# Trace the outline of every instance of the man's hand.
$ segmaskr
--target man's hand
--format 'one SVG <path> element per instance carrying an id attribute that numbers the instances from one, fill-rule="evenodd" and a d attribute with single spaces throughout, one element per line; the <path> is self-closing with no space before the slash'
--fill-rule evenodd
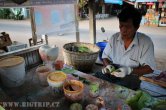
<path id="1" fill-rule="evenodd" d="M 131 73 L 133 70 L 133 68 L 129 67 L 122 67 L 117 70 L 112 72 L 111 75 L 115 75 L 114 76 L 123 78 L 124 77 L 127 75 L 131 74 Z"/>
<path id="2" fill-rule="evenodd" d="M 115 72 L 115 67 L 112 65 L 107 65 L 106 67 L 102 69 L 102 73 L 104 74 L 108 73 L 111 74 L 114 70 Z"/>

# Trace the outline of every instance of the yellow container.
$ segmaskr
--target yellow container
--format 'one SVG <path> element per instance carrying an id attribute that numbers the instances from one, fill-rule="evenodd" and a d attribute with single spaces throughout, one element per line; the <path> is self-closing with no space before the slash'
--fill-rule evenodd
<path id="1" fill-rule="evenodd" d="M 61 71 L 54 71 L 56 72 L 51 72 L 47 77 L 47 79 L 49 86 L 54 87 L 52 88 L 57 87 L 62 87 L 63 84 L 67 77 L 65 73 Z"/>

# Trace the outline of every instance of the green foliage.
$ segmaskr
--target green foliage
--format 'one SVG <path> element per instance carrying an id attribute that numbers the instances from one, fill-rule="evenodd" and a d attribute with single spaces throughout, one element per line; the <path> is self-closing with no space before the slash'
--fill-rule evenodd
<path id="1" fill-rule="evenodd" d="M 11 8 L 1 8 L 0 11 L 0 19 L 9 19 L 22 20 L 23 18 L 22 12 L 21 8 L 16 9 L 14 13 Z"/>
<path id="2" fill-rule="evenodd" d="M 126 100 L 126 102 L 129 106 L 130 104 L 130 107 L 134 110 L 138 110 L 138 108 L 137 103 L 142 94 L 142 91 L 136 91 L 135 95 L 133 96 L 132 96 Z"/>
<path id="3" fill-rule="evenodd" d="M 12 12 L 11 12 L 9 8 L 3 8 L 1 9 L 0 10 L 0 18 L 3 19 L 10 19 L 11 17 Z"/>
<path id="4" fill-rule="evenodd" d="M 159 107 L 161 108 L 166 107 L 166 100 L 163 100 L 152 97 L 147 93 L 144 92 L 139 90 L 140 91 L 136 91 L 136 94 L 133 96 L 128 98 L 126 101 L 127 104 L 131 106 L 130 107 L 134 110 L 141 110 L 143 108 L 152 108 L 154 110 L 163 110 L 161 109 L 156 109 L 157 107 L 160 108 Z"/>
<path id="5" fill-rule="evenodd" d="M 22 20 L 23 19 L 23 15 L 22 14 L 21 15 L 22 11 L 21 9 L 17 9 L 17 13 L 16 11 L 14 19 L 17 20 Z"/>

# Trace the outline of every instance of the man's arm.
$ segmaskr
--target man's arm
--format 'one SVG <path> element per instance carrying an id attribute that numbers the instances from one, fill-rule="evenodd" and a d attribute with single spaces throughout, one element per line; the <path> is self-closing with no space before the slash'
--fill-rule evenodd
<path id="1" fill-rule="evenodd" d="M 150 73 L 154 72 L 152 71 L 155 70 L 156 67 L 154 53 L 154 45 L 151 39 L 149 39 L 151 38 L 146 36 L 145 38 L 147 38 L 143 40 L 144 42 L 142 50 L 141 57 L 140 61 L 139 61 L 141 66 L 140 66 L 136 68 L 134 68 L 132 73 L 137 74 L 139 76 Z"/>
<path id="2" fill-rule="evenodd" d="M 111 62 L 108 58 L 104 58 L 103 60 L 103 64 L 106 68 L 107 65 L 113 64 L 113 62 Z"/>
<path id="3" fill-rule="evenodd" d="M 149 67 L 151 66 L 146 65 L 145 66 L 141 66 L 136 68 L 133 68 L 133 70 L 131 74 L 135 74 L 139 76 L 141 76 L 145 74 L 153 73 L 153 70 Z"/>

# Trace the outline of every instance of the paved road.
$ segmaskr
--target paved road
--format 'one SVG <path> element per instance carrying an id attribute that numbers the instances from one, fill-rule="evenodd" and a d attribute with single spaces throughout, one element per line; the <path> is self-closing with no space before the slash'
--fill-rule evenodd
<path id="1" fill-rule="evenodd" d="M 145 33 L 149 36 L 150 36 L 154 43 L 155 49 L 155 56 L 157 61 L 157 65 L 158 69 L 166 70 L 166 27 L 155 27 L 145 26 L 141 25 L 138 31 Z M 31 31 L 30 20 L 15 21 L 13 20 L 0 20 L 0 32 L 3 31 L 9 33 L 12 40 L 19 41 L 24 43 L 28 43 L 28 39 L 31 38 Z M 97 32 L 96 33 L 97 38 L 97 42 L 100 41 L 106 40 L 108 38 L 114 33 L 119 31 L 119 26 L 118 21 L 116 17 L 112 17 L 112 18 L 101 20 L 97 20 L 96 25 Z M 58 46 L 62 49 L 63 44 L 74 41 L 76 41 L 75 38 L 75 33 L 74 33 L 67 32 L 63 34 L 65 35 L 59 36 L 55 33 L 52 33 L 48 35 L 49 37 L 48 39 L 50 44 L 54 44 Z M 85 42 L 90 42 L 89 33 L 89 21 L 87 20 L 81 20 L 83 21 L 79 21 L 80 39 L 80 41 Z M 106 31 L 105 33 L 102 33 L 100 29 L 102 27 L 104 27 Z M 63 58 L 61 54 L 59 58 Z M 62 51 L 59 53 L 62 54 Z"/>

